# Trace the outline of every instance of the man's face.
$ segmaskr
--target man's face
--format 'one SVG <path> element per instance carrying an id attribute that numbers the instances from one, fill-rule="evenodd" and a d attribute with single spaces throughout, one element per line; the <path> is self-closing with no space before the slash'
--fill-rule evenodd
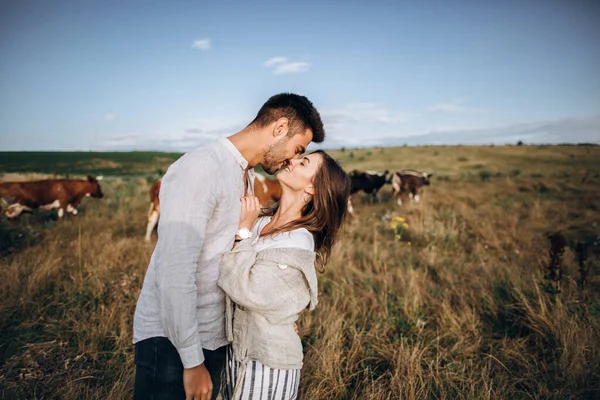
<path id="1" fill-rule="evenodd" d="M 308 145 L 312 139 L 312 132 L 310 129 L 306 129 L 303 133 L 298 133 L 290 137 L 288 134 L 284 136 L 268 148 L 264 155 L 262 165 L 264 170 L 269 174 L 273 175 L 278 171 L 292 159 L 305 152 Z"/>

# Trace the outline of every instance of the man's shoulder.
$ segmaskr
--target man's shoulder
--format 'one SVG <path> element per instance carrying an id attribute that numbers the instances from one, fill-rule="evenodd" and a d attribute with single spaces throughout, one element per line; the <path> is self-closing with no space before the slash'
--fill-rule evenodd
<path id="1" fill-rule="evenodd" d="M 223 147 L 219 140 L 212 140 L 188 152 L 184 156 L 198 161 L 213 160 L 217 160 L 223 158 Z"/>
<path id="2" fill-rule="evenodd" d="M 222 151 L 217 141 L 212 141 L 186 153 L 182 156 L 172 165 L 170 169 L 175 170 L 180 168 L 187 169 L 191 166 L 202 166 L 202 170 L 214 168 L 216 171 L 218 164 L 222 158 Z"/>
<path id="3" fill-rule="evenodd" d="M 206 188 L 216 185 L 219 174 L 219 166 L 220 160 L 211 149 L 216 149 L 211 142 L 205 145 L 186 153 L 175 162 L 169 166 L 166 173 L 163 177 L 162 182 L 161 192 L 167 191 L 169 186 L 175 185 L 180 186 L 185 182 L 185 187 L 190 188 L 194 187 L 200 183 Z"/>

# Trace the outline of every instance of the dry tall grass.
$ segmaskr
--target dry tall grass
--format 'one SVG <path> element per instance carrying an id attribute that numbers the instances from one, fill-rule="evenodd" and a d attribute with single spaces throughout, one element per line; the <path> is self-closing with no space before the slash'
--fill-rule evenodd
<path id="1" fill-rule="evenodd" d="M 356 216 L 348 222 L 325 274 L 320 277 L 320 304 L 314 312 L 303 314 L 299 323 L 306 349 L 301 390 L 303 399 L 478 399 L 507 398 L 590 399 L 600 397 L 600 280 L 598 276 L 600 205 L 600 148 L 526 147 L 436 147 L 357 150 L 334 153 L 350 168 L 390 169 L 409 168 L 426 169 L 435 173 L 432 186 L 425 189 L 422 203 L 397 207 L 386 188 L 379 203 L 371 205 L 362 197 L 356 203 Z M 86 199 L 80 217 L 58 223 L 42 215 L 27 216 L 17 223 L 0 222 L 2 232 L 19 231 L 24 237 L 36 233 L 26 246 L 0 258 L 0 390 L 3 398 L 129 399 L 134 372 L 131 339 L 131 318 L 153 246 L 143 243 L 149 184 L 145 178 L 107 178 L 103 185 L 106 196 L 103 200 Z M 560 229 L 571 246 L 564 254 L 561 294 L 549 293 L 543 275 L 548 262 L 548 235 Z M 588 283 L 584 291 L 577 289 L 578 269 L 574 245 L 578 240 L 588 243 Z M 405 217 L 409 226 L 399 242 L 388 225 L 393 214 Z"/>

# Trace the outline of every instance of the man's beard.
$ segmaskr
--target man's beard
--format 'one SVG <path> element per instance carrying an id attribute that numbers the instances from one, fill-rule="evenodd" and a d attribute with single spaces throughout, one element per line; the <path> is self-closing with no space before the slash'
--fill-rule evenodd
<path id="1" fill-rule="evenodd" d="M 268 148 L 265 153 L 263 158 L 262 167 L 268 174 L 273 175 L 281 168 L 283 162 L 286 160 L 285 155 L 285 147 L 289 139 L 284 138 Z"/>

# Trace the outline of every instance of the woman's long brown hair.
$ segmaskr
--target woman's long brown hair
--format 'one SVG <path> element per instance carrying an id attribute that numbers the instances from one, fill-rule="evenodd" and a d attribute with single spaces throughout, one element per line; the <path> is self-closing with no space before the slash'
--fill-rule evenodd
<path id="1" fill-rule="evenodd" d="M 306 228 L 313 236 L 315 243 L 315 250 L 320 256 L 319 269 L 321 273 L 329 258 L 333 246 L 337 240 L 339 231 L 347 212 L 348 199 L 350 195 L 351 182 L 349 176 L 338 163 L 325 152 L 318 149 L 310 154 L 319 154 L 323 157 L 321 164 L 314 177 L 314 194 L 302 210 L 301 217 L 269 232 L 269 235 L 285 232 L 300 228 Z M 279 202 L 271 207 L 264 210 L 262 216 L 273 216 L 278 209 Z"/>

